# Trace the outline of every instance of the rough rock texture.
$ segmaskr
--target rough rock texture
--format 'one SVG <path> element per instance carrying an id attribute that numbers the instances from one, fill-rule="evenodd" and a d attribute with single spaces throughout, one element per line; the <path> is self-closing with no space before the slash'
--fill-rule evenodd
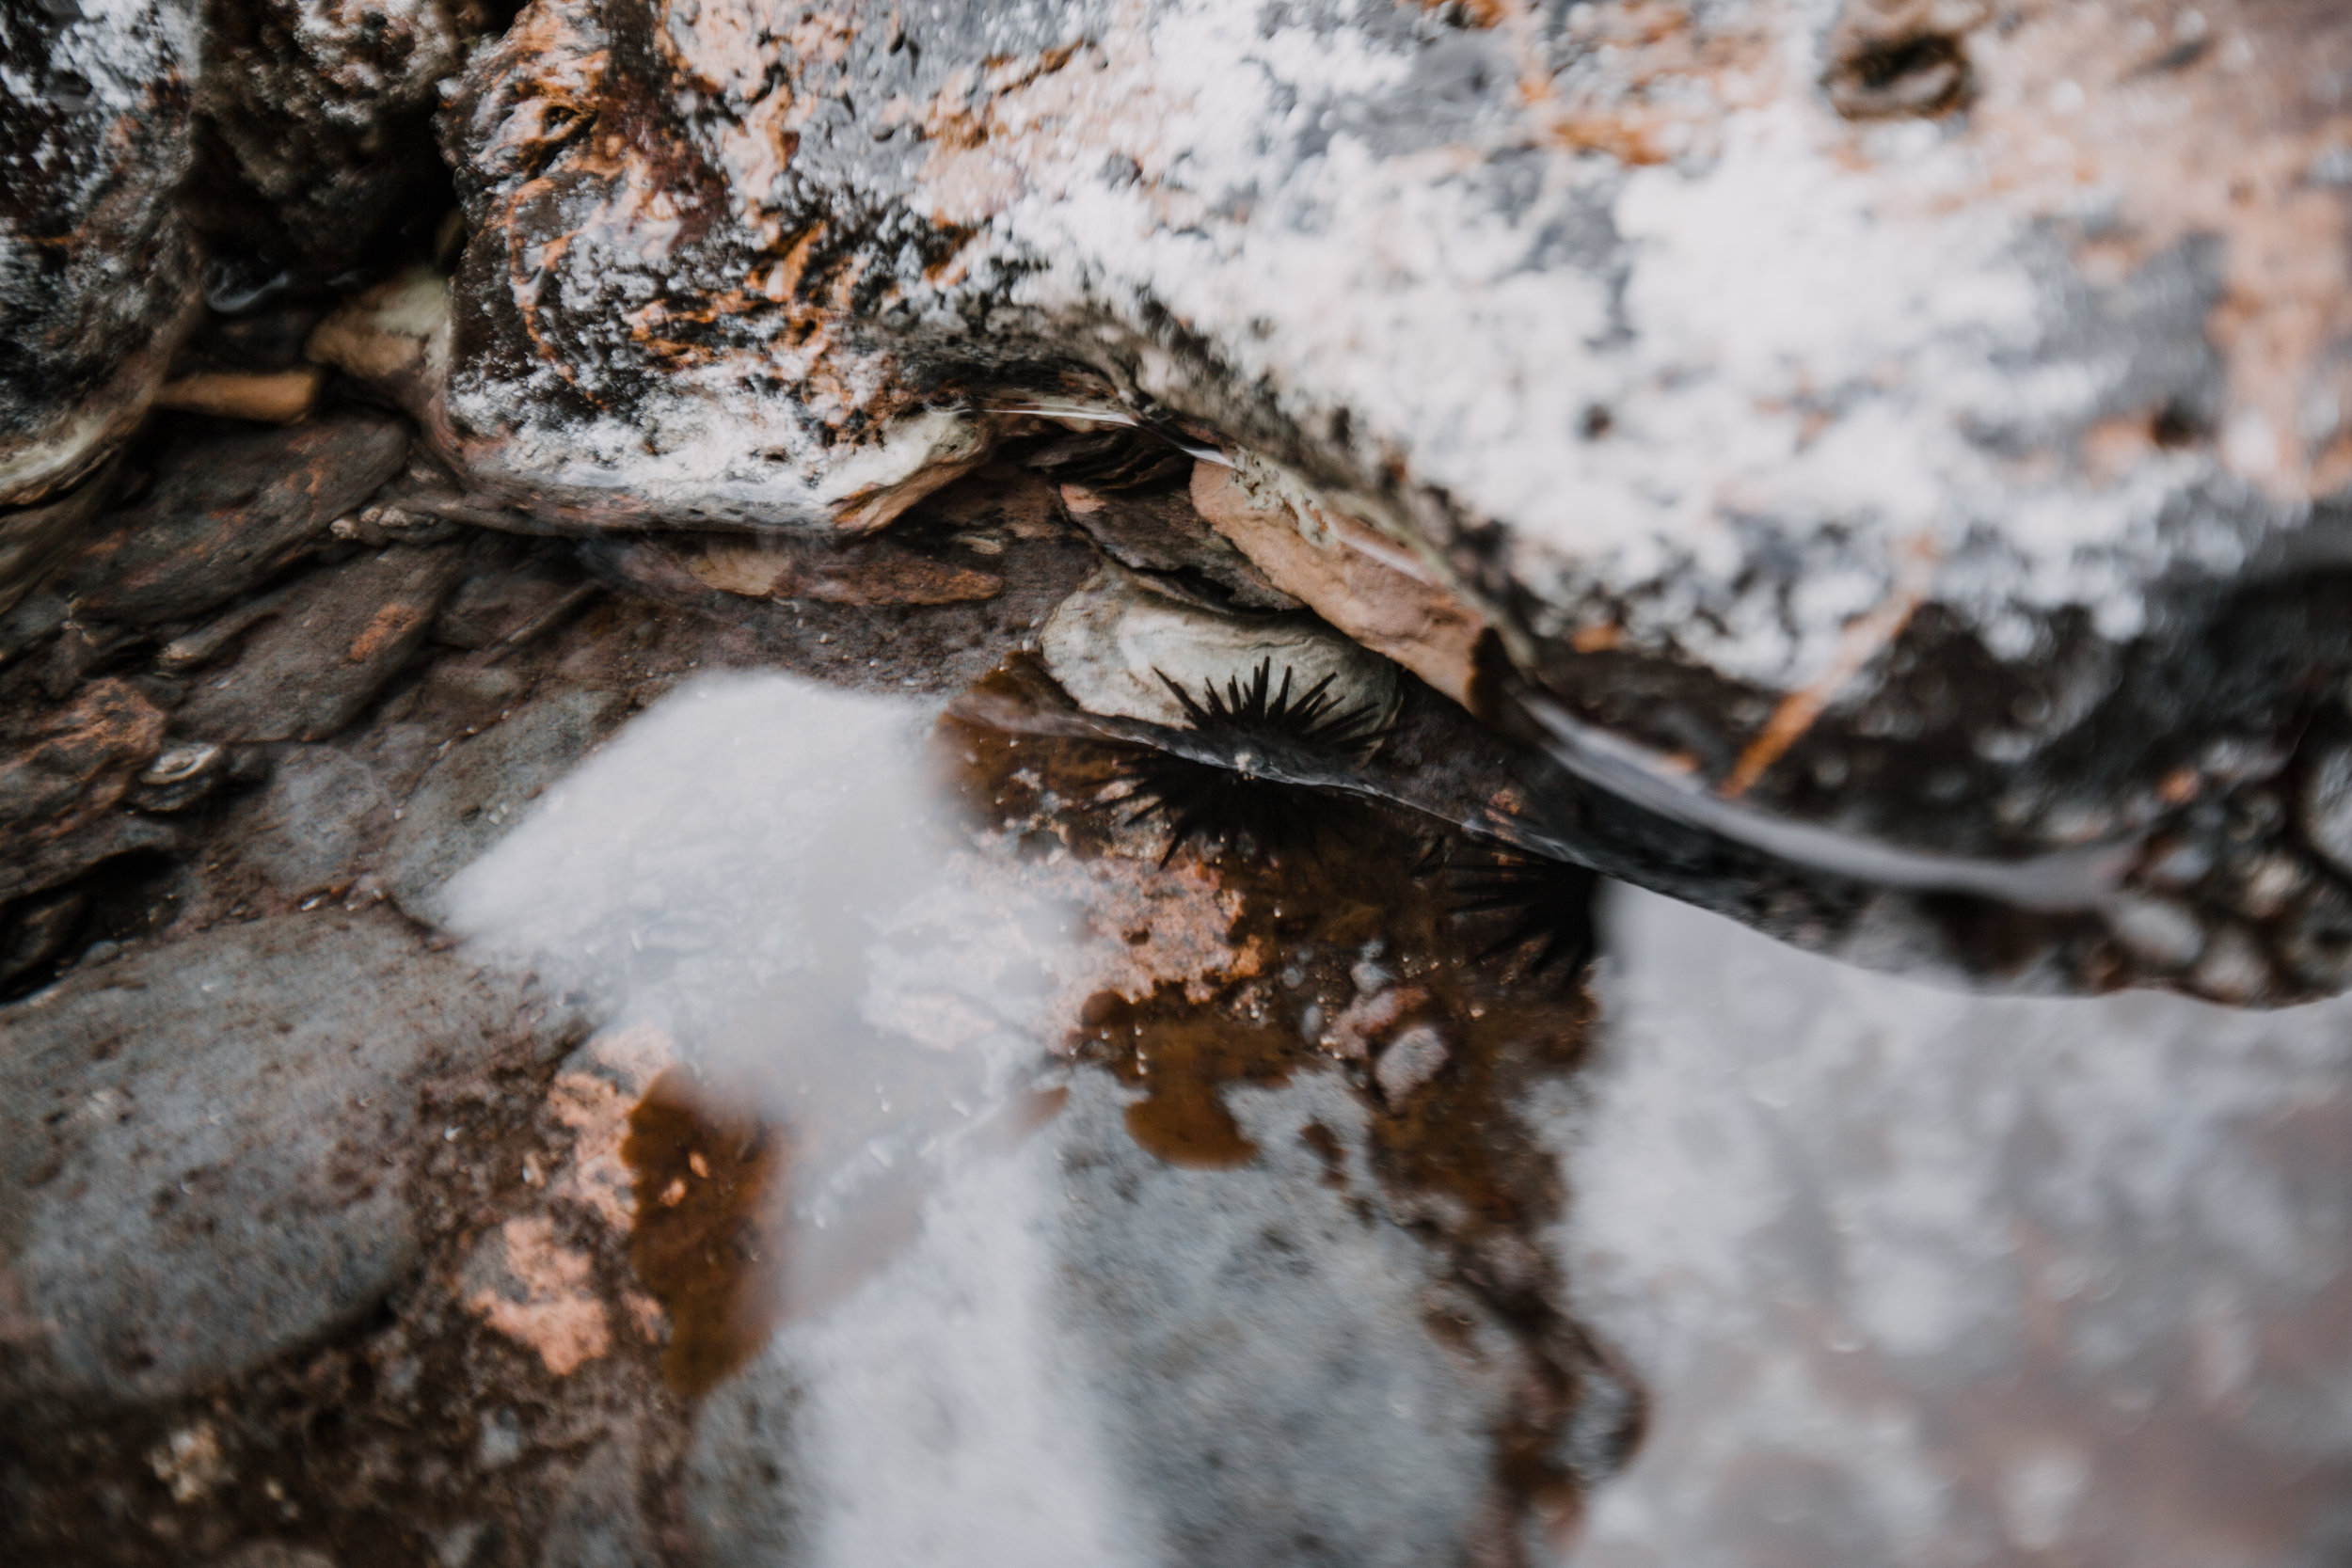
<path id="1" fill-rule="evenodd" d="M 85 481 L 137 423 L 166 370 L 194 298 L 194 258 L 172 197 L 188 166 L 187 129 L 195 75 L 196 32 L 185 8 L 174 0 L 143 0 L 85 10 L 74 5 L 12 4 L 0 8 L 0 509 L 31 504 Z M 0 576 L 0 601 L 11 598 L 21 583 Z"/>
<path id="2" fill-rule="evenodd" d="M 241 264 L 230 291 L 322 281 L 357 264 L 373 263 L 396 231 L 436 222 L 434 196 L 447 179 L 434 150 L 430 122 L 441 80 L 453 73 L 490 21 L 485 7 L 470 0 L 204 0 L 201 8 L 203 65 L 195 99 L 195 178 L 186 198 L 196 228 Z"/>
<path id="3" fill-rule="evenodd" d="M 2212 942 L 2263 955 L 2236 976 L 2176 981 L 2218 995 L 2279 998 L 2341 985 L 2340 889 L 2288 833 L 2296 745 L 2352 667 L 2336 602 L 2347 479 L 2346 87 L 2352 24 L 2328 8 L 2249 4 L 2196 16 L 2153 5 L 1778 6 L 1288 9 L 1270 20 L 1229 0 L 919 14 L 846 4 L 805 13 L 612 1 L 530 8 L 468 77 L 444 123 L 471 232 L 446 325 L 447 378 L 415 406 L 471 481 L 567 527 L 629 520 L 867 529 L 1047 413 L 1143 420 L 1233 469 L 1312 541 L 1352 525 L 1399 578 L 1400 603 L 1359 607 L 1361 626 L 1448 689 L 1527 726 L 1575 773 L 1821 875 L 1924 896 L 1985 895 L 2122 930 L 2148 898 L 2176 901 Z M 1470 680 L 1482 627 L 1515 680 Z M 2051 984 L 2109 984 L 2076 962 Z M 2212 871 L 2181 882 L 2182 847 Z"/>
<path id="4" fill-rule="evenodd" d="M 364 1310 L 418 1260 L 401 1188 L 415 1159 L 419 1087 L 433 1074 L 562 1039 L 563 1019 L 532 1012 L 526 987 L 427 949 L 397 920 L 321 913 L 230 927 L 84 975 L 13 1009 L 0 1077 L 8 1163 L 0 1181 L 0 1263 L 38 1332 L 11 1347 L 4 1396 L 76 1394 L 149 1400 L 241 1371 Z"/>
<path id="5" fill-rule="evenodd" d="M 135 502 L 103 517 L 89 546 L 62 571 L 62 580 L 91 618 L 139 625 L 182 621 L 207 613 L 259 588 L 318 544 L 331 523 L 357 507 L 397 471 L 407 446 L 407 434 L 394 420 L 345 410 L 311 424 L 284 429 L 184 427 L 153 456 L 151 485 Z"/>
<path id="6" fill-rule="evenodd" d="M 463 574 L 465 562 L 458 546 L 425 547 L 392 546 L 313 573 L 287 592 L 272 614 L 253 632 L 234 667 L 224 675 L 203 680 L 177 717 L 190 734 L 216 741 L 319 740 L 337 735 L 403 669 L 425 640 L 440 605 Z"/>

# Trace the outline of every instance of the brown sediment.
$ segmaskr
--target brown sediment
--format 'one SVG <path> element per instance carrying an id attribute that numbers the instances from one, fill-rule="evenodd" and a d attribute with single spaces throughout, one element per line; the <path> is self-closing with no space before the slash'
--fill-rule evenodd
<path id="1" fill-rule="evenodd" d="M 661 1363 L 664 1379 L 677 1393 L 701 1395 L 758 1353 L 782 1317 L 780 1243 L 786 1151 L 781 1133 L 755 1117 L 720 1107 L 687 1069 L 672 1068 L 662 1072 L 629 1116 L 630 1132 L 620 1151 L 634 1177 L 635 1222 L 629 1239 L 630 1264 L 669 1317 L 672 1334 Z"/>
<path id="2" fill-rule="evenodd" d="M 1330 821 L 1314 850 L 1277 859 L 1180 850 L 1171 870 L 1200 874 L 1220 900 L 1224 950 L 1258 956 L 1191 986 L 1167 977 L 1141 994 L 1097 993 L 1081 1011 L 1076 1053 L 1148 1093 L 1127 1117 L 1137 1144 L 1175 1164 L 1241 1164 L 1255 1154 L 1223 1101 L 1232 1085 L 1281 1084 L 1299 1071 L 1346 1070 L 1373 1106 L 1375 1156 L 1381 1176 L 1412 1203 L 1436 1197 L 1470 1228 L 1521 1228 L 1542 1223 L 1561 1200 L 1549 1154 L 1535 1148 L 1512 1105 L 1534 1081 L 1573 1070 L 1586 1051 L 1593 1008 L 1573 974 L 1513 976 L 1507 956 L 1481 962 L 1444 887 L 1416 869 L 1425 859 L 1425 828 L 1353 800 L 1332 796 L 1317 803 Z M 1120 761 L 1116 749 L 1089 741 L 997 731 L 950 719 L 961 790 L 997 825 L 1037 832 L 1082 856 L 1158 859 L 1157 829 L 1130 822 L 1111 791 Z M 1370 1089 L 1376 1059 L 1406 1029 L 1426 1023 L 1446 1040 L 1445 1064 L 1395 1105 Z M 1017 660 L 981 683 L 984 689 L 1018 700 L 1041 677 Z"/>

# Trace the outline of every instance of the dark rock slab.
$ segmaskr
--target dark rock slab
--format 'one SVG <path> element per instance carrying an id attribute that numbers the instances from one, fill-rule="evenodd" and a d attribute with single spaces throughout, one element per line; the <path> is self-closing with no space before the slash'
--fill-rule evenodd
<path id="1" fill-rule="evenodd" d="M 64 578 L 90 616 L 142 625 L 188 619 L 210 611 L 254 589 L 298 559 L 336 519 L 358 505 L 399 469 L 409 441 L 403 424 L 381 415 L 349 412 L 285 429 L 187 429 L 157 460 L 153 485 L 136 504 L 100 519 L 103 534 L 65 567 Z"/>
<path id="2" fill-rule="evenodd" d="M 464 574 L 463 551 L 453 546 L 423 549 L 396 546 L 316 571 L 289 593 L 275 613 L 251 634 L 235 663 L 221 674 L 201 679 L 176 721 L 191 734 L 220 741 L 323 740 L 343 729 L 405 665 L 426 636 L 441 602 Z"/>
<path id="3" fill-rule="evenodd" d="M 73 1395 L 110 1401 L 150 1400 L 242 1370 L 364 1309 L 417 1261 L 403 1180 L 430 1140 L 417 1129 L 419 1085 L 434 1075 L 495 1061 L 543 1058 L 561 1048 L 570 1022 L 535 1001 L 528 986 L 433 948 L 396 916 L 320 913 L 225 927 L 76 975 L 0 1013 L 0 1265 L 39 1330 L 0 1362 L 0 1389 L 15 1397 Z"/>
<path id="4" fill-rule="evenodd" d="M 0 900 L 51 886 L 133 845 L 138 830 L 115 816 L 113 811 L 163 743 L 165 713 L 128 681 L 109 679 L 93 683 L 71 705 L 44 716 L 22 733 L 6 736 L 10 753 L 0 764 Z"/>

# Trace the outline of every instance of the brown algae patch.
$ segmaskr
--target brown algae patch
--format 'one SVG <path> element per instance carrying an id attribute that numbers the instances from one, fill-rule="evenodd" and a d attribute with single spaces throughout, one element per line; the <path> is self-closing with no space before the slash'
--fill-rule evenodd
<path id="1" fill-rule="evenodd" d="M 703 1394 L 758 1353 L 781 1319 L 784 1302 L 780 1271 L 786 1148 L 780 1131 L 749 1115 L 722 1107 L 690 1071 L 675 1067 L 661 1073 L 628 1116 L 629 1132 L 619 1152 L 634 1177 L 635 1218 L 628 1243 L 630 1265 L 668 1315 L 672 1334 L 661 1363 L 664 1379 L 674 1390 L 691 1397 Z"/>

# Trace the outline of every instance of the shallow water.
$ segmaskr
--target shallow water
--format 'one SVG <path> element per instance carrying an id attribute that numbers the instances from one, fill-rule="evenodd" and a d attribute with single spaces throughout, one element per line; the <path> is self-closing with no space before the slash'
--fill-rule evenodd
<path id="1" fill-rule="evenodd" d="M 2147 993 L 2059 1002 L 1962 996 L 1802 956 L 1690 909 L 1621 889 L 1613 900 L 1601 1053 L 1577 1152 L 1567 1268 L 1581 1311 L 1640 1367 L 1655 1402 L 1649 1439 L 1626 1474 L 1598 1494 L 1580 1566 L 1826 1563 L 2320 1564 L 2352 1554 L 2352 1002 L 2249 1014 Z"/>
<path id="2" fill-rule="evenodd" d="M 1969 997 L 1832 965 L 1655 896 L 1619 890 L 1608 904 L 1595 1063 L 1536 1083 L 1517 1110 L 1573 1199 L 1534 1227 L 1581 1323 L 1625 1356 L 1650 1396 L 1649 1433 L 1626 1472 L 1594 1490 L 1575 1564 L 2324 1562 L 2352 1543 L 2352 1190 L 2343 1181 L 2352 1119 L 2352 1005 L 2249 1016 L 2150 995 L 2055 1003 Z M 1267 1415 L 1221 1378 L 1218 1357 L 1289 1389 L 1278 1414 L 1373 1467 L 1421 1461 L 1470 1491 L 1476 1375 L 1422 1372 L 1370 1275 L 1356 1305 L 1403 1389 L 1383 1403 L 1461 1408 L 1372 1437 L 1322 1433 L 1316 1322 L 1228 1291 L 1124 1322 L 1056 1283 L 1090 1254 L 1085 1190 L 1065 1174 L 1088 1136 L 1048 1131 L 1073 1080 L 1162 1165 L 1202 1167 L 1185 1202 L 1279 1204 L 1279 1180 L 1256 1180 L 1263 1105 L 1349 1065 L 1279 984 L 1232 1011 L 1233 978 L 1298 958 L 1234 944 L 1237 902 L 1118 857 L 1037 850 L 957 795 L 932 734 L 937 703 L 847 695 L 778 675 L 704 680 L 635 721 L 451 885 L 453 924 L 485 947 L 593 990 L 610 1029 L 650 1031 L 710 1098 L 779 1129 L 789 1165 L 760 1300 L 708 1381 L 789 1387 L 791 1560 L 851 1564 L 1240 1560 L 1248 1532 L 1201 1532 L 1183 1516 L 1200 1507 L 1311 1516 L 1314 1502 L 1153 1471 L 1120 1436 L 1137 1352 L 1162 1337 L 1260 1339 L 1192 1349 L 1158 1375 L 1221 1422 Z M 1205 1081 L 1154 1085 L 1146 1048 L 1116 1091 L 1064 1038 L 1112 998 L 1161 1001 L 1158 1039 L 1192 1039 L 1159 1069 Z M 1251 1028 L 1287 1010 L 1293 1060 L 1252 1060 Z M 1191 1103 L 1206 1132 L 1137 1112 L 1168 1100 Z M 1375 1089 L 1354 1095 L 1359 1119 L 1399 1117 Z M 1036 817 L 1088 813 L 1045 786 Z M 706 1432 L 706 1473 L 734 1462 Z"/>
<path id="3" fill-rule="evenodd" d="M 0 1273 L 0 1378 L 42 1435 L 0 1441 L 0 1477 L 40 1509 L 40 1541 L 103 1540 L 104 1561 L 215 1563 L 252 1541 L 318 1544 L 334 1564 L 693 1562 L 784 1568 L 1488 1563 L 1615 1568 L 1861 1564 L 2319 1565 L 2352 1546 L 2352 1001 L 2262 1015 L 2138 994 L 2064 1003 L 1975 997 L 1836 965 L 1651 894 L 1608 890 L 1594 968 L 1539 960 L 1581 940 L 1581 882 L 1545 880 L 1537 907 L 1488 909 L 1494 857 L 1390 802 L 1305 795 L 1244 817 L 1285 845 L 1172 833 L 1136 784 L 1189 788 L 1115 737 L 987 724 L 1031 691 L 1017 658 L 959 707 L 942 694 L 860 694 L 773 669 L 698 673 L 691 642 L 642 712 L 560 684 L 414 770 L 402 815 L 329 843 L 300 824 L 350 816 L 320 780 L 371 776 L 367 750 L 290 755 L 237 853 L 339 859 L 350 896 L 326 904 L 307 868 L 269 911 L 85 961 L 11 1012 L 33 1050 L 0 1059 L 16 1278 Z"/>

